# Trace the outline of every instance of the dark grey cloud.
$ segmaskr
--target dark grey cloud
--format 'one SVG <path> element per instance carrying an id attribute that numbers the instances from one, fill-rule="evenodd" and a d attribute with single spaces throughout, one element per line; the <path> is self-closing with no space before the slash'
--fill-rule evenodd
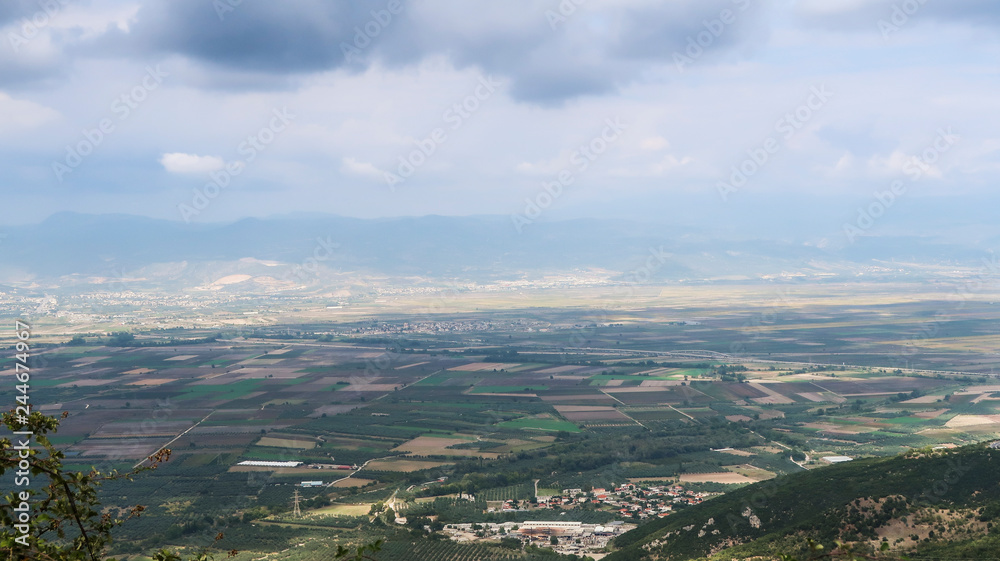
<path id="1" fill-rule="evenodd" d="M 67 33 L 52 30 L 53 23 L 65 17 L 66 8 L 73 5 L 89 6 L 89 2 L 80 2 L 73 0 L 7 0 L 0 3 L 0 27 L 4 27 L 0 39 L 4 43 L 0 48 L 0 87 L 17 91 L 23 87 L 51 86 L 53 82 L 64 77 L 68 66 L 67 61 L 55 56 L 39 56 L 32 54 L 33 43 L 45 41 L 41 37 L 47 34 L 58 48 L 66 43 L 62 39 Z"/>
<path id="2" fill-rule="evenodd" d="M 360 70 L 377 61 L 390 66 L 412 65 L 432 56 L 445 56 L 459 67 L 475 67 L 508 79 L 516 99 L 543 103 L 556 102 L 582 95 L 608 93 L 639 77 L 651 62 L 671 63 L 675 54 L 701 35 L 706 60 L 760 34 L 759 8 L 749 0 L 712 0 L 590 5 L 583 3 L 570 13 L 559 6 L 572 5 L 572 1 L 519 0 L 496 5 L 427 1 L 401 2 L 396 14 L 388 13 L 389 1 L 331 2 L 316 0 L 290 0 L 279 3 L 249 0 L 237 4 L 234 0 L 175 0 L 145 3 L 129 31 L 111 30 L 93 45 L 105 51 L 184 56 L 224 72 L 282 76 L 346 68 Z M 730 23 L 718 24 L 724 9 L 731 11 Z"/>
<path id="3" fill-rule="evenodd" d="M 97 44 L 110 49 L 126 47 L 140 54 L 177 54 L 215 66 L 251 72 L 268 72 L 278 74 L 310 72 L 335 68 L 345 63 L 340 43 L 350 40 L 355 26 L 364 24 L 369 16 L 368 11 L 377 5 L 373 2 L 326 2 L 318 0 L 297 0 L 278 3 L 247 0 L 237 5 L 235 1 L 172 0 L 145 3 L 137 15 L 137 21 L 128 32 L 117 30 L 110 31 Z"/>

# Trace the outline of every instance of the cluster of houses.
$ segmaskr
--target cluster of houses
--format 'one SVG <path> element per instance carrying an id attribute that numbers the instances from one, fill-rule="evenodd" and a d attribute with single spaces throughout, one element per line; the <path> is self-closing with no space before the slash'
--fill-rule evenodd
<path id="1" fill-rule="evenodd" d="M 615 510 L 624 518 L 633 518 L 642 519 L 667 516 L 672 512 L 676 504 L 693 505 L 703 502 L 708 496 L 704 493 L 689 491 L 678 485 L 667 485 L 641 486 L 627 482 L 610 490 L 603 488 L 595 488 L 587 493 L 580 489 L 564 489 L 561 495 L 537 498 L 537 508 L 546 509 L 567 508 L 589 504 L 599 507 L 610 507 Z M 512 501 L 504 502 L 504 510 L 514 506 Z"/>
<path id="2" fill-rule="evenodd" d="M 599 556 L 611 539 L 636 527 L 636 525 L 615 521 L 604 524 L 587 524 L 569 521 L 527 521 L 523 522 L 488 523 L 477 524 L 471 523 L 446 525 L 443 532 L 452 540 L 458 542 L 470 542 L 511 538 L 517 539 L 523 543 L 528 543 L 543 547 L 550 547 L 558 553 Z"/>

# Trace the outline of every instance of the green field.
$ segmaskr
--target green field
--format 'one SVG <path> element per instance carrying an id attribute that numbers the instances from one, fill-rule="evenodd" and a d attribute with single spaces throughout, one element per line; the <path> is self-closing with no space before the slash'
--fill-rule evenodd
<path id="1" fill-rule="evenodd" d="M 517 420 L 507 421 L 499 424 L 500 427 L 552 431 L 580 432 L 581 429 L 571 422 L 552 419 L 518 419 Z"/>

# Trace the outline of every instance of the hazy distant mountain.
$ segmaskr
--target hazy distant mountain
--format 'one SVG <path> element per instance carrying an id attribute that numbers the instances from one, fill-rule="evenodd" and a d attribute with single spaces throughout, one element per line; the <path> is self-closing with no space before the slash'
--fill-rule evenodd
<path id="1" fill-rule="evenodd" d="M 536 278 L 555 273 L 589 272 L 612 279 L 631 281 L 754 279 L 771 276 L 830 278 L 851 278 L 877 264 L 885 275 L 911 275 L 930 265 L 973 265 L 987 255 L 979 243 L 944 242 L 918 236 L 864 237 L 855 243 L 759 238 L 751 231 L 721 239 L 689 227 L 610 220 L 580 220 L 529 224 L 519 232 L 508 216 L 496 216 L 360 219 L 323 215 L 297 215 L 260 219 L 251 218 L 225 224 L 191 224 L 123 215 L 86 215 L 62 212 L 39 224 L 19 227 L 0 243 L 0 281 L 74 284 L 140 278 L 150 282 L 192 286 L 216 283 L 252 288 L 252 280 L 263 286 L 278 278 L 294 284 L 321 283 L 338 275 L 484 281 L 500 279 Z"/>

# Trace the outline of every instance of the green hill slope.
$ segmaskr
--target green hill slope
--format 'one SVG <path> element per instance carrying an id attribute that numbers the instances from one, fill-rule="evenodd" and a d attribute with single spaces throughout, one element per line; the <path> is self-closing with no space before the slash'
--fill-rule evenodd
<path id="1" fill-rule="evenodd" d="M 749 486 L 643 526 L 616 539 L 617 550 L 605 561 L 631 561 L 641 559 L 664 559 L 679 560 L 710 556 L 719 559 L 736 559 L 776 553 L 803 553 L 807 537 L 827 543 L 840 539 L 876 549 L 882 540 L 888 541 L 893 552 L 943 557 L 999 551 L 1000 540 L 993 522 L 1000 513 L 1000 451 L 981 444 L 949 450 L 921 450 L 890 458 L 863 459 L 795 474 Z"/>

